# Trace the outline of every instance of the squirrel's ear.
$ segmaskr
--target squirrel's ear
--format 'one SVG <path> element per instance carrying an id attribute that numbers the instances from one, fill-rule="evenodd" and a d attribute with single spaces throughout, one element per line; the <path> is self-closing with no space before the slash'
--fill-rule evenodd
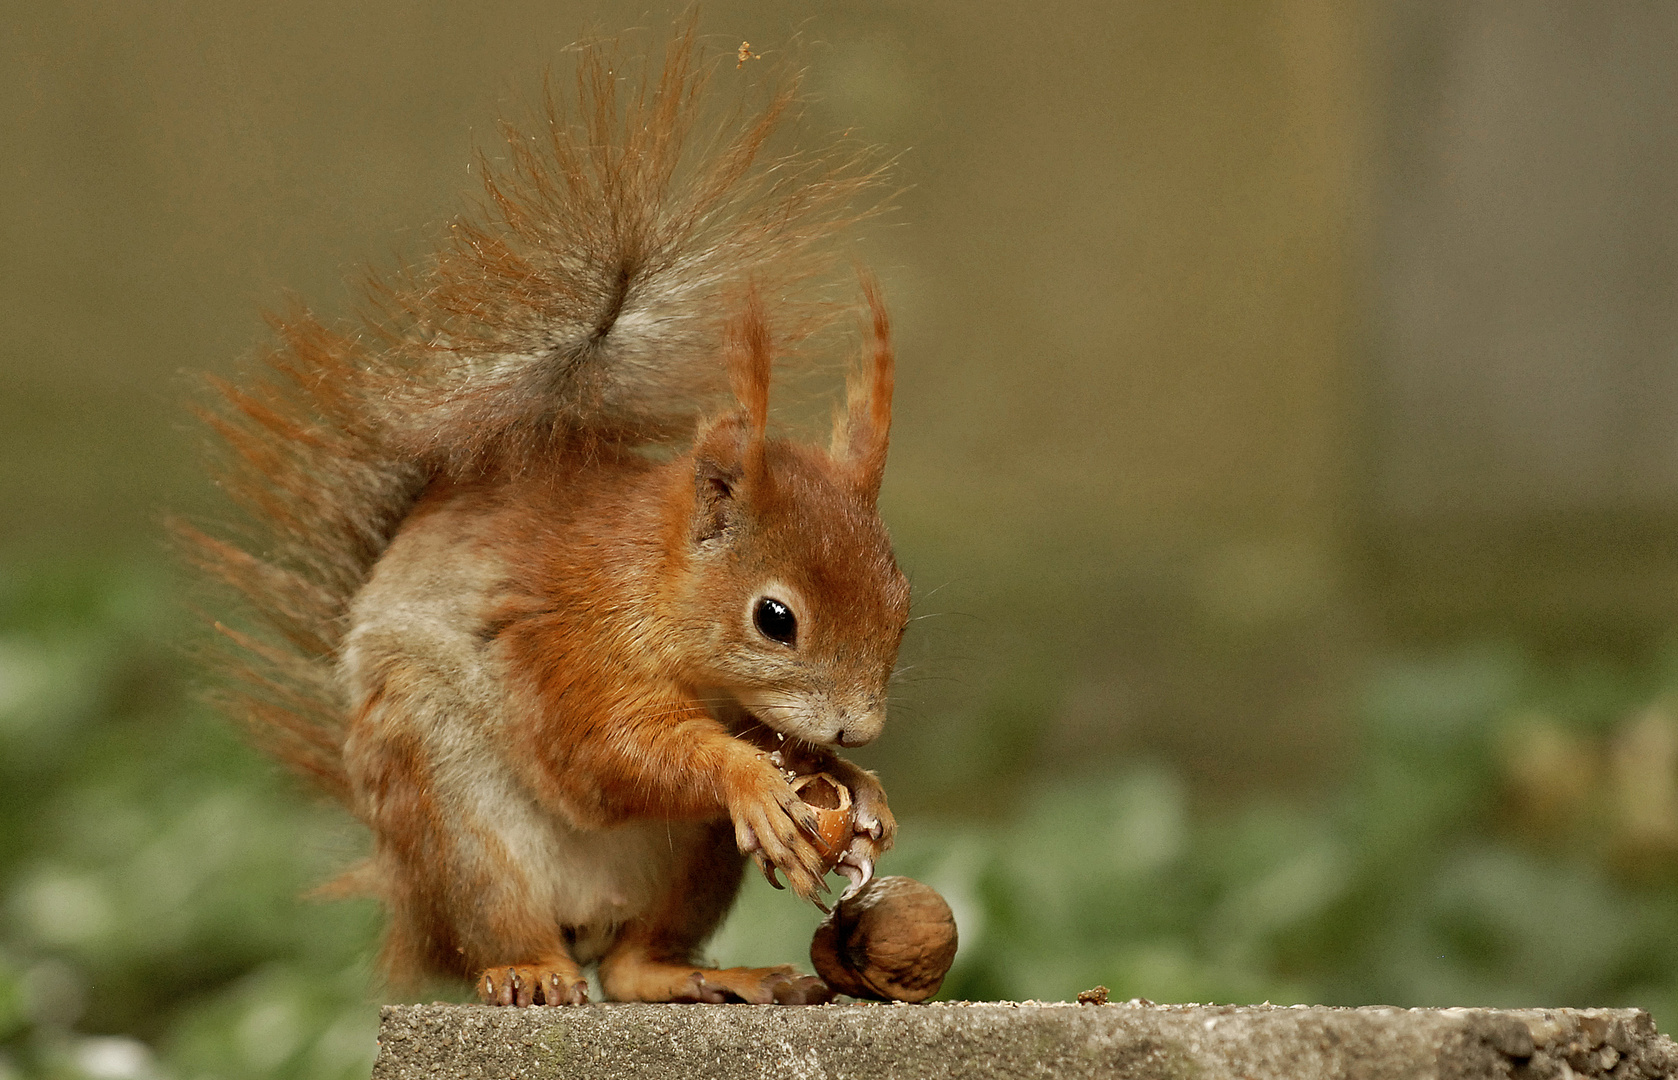
<path id="1" fill-rule="evenodd" d="M 753 284 L 748 287 L 740 314 L 729 326 L 726 341 L 730 383 L 746 425 L 746 441 L 742 462 L 748 474 L 757 475 L 764 466 L 764 444 L 766 435 L 769 389 L 772 361 L 772 343 L 767 320 L 758 288 Z"/>
<path id="2" fill-rule="evenodd" d="M 877 498 L 883 478 L 887 455 L 894 380 L 894 355 L 891 344 L 889 319 L 876 280 L 865 273 L 862 278 L 862 287 L 870 312 L 868 331 L 872 364 L 867 372 L 854 366 L 847 380 L 846 408 L 836 418 L 831 454 L 845 463 L 853 488 L 870 504 Z"/>
<path id="3" fill-rule="evenodd" d="M 692 524 L 692 541 L 699 543 L 721 536 L 737 518 L 746 478 L 743 455 L 749 420 L 738 412 L 711 424 L 699 432 L 694 449 L 694 498 Z"/>
<path id="4" fill-rule="evenodd" d="M 761 299 L 755 285 L 748 287 L 740 315 L 729 324 L 725 341 L 730 382 L 739 410 L 702 428 L 694 444 L 695 490 L 693 534 L 696 544 L 722 535 L 737 517 L 745 488 L 765 470 L 765 443 L 772 346 Z"/>

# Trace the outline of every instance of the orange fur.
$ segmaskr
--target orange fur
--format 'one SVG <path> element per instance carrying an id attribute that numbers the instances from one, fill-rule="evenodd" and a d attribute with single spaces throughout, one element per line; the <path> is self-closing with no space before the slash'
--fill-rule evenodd
<path id="1" fill-rule="evenodd" d="M 893 365 L 885 307 L 867 278 L 872 370 L 854 380 L 828 452 L 768 435 L 769 380 L 776 343 L 807 338 L 821 306 L 791 299 L 830 262 L 830 244 L 879 173 L 848 155 L 761 161 L 769 134 L 794 99 L 785 91 L 699 161 L 687 153 L 707 77 L 690 31 L 671 46 L 659 75 L 626 92 L 620 62 L 599 46 L 581 53 L 576 120 L 550 94 L 541 138 L 507 129 L 508 167 L 485 169 L 486 218 L 455 222 L 449 245 L 428 264 L 374 283 L 368 322 L 336 331 L 301 313 L 281 322 L 264 378 L 218 387 L 222 405 L 206 414 L 225 454 L 218 474 L 245 518 L 223 534 L 183 530 L 196 561 L 245 600 L 250 618 L 224 631 L 238 687 L 228 699 L 265 747 L 343 801 L 374 833 L 374 857 L 342 884 L 370 883 L 391 914 L 385 961 L 393 977 L 475 977 L 484 1000 L 507 1004 L 580 1002 L 580 965 L 598 959 L 608 993 L 637 999 L 819 1001 L 820 983 L 779 968 L 706 971 L 693 956 L 731 904 L 747 855 L 812 899 L 824 883 L 810 812 L 791 792 L 781 767 L 796 758 L 846 778 L 866 826 L 845 856 L 865 874 L 896 828 L 876 779 L 833 753 L 877 736 L 909 597 L 875 507 L 888 444 Z"/>

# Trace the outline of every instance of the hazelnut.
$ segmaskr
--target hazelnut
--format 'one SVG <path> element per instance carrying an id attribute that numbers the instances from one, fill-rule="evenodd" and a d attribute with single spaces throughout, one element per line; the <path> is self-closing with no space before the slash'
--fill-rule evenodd
<path id="1" fill-rule="evenodd" d="M 852 804 L 850 791 L 827 773 L 813 773 L 797 777 L 792 783 L 793 789 L 805 803 L 813 808 L 817 820 L 818 834 L 825 848 L 823 870 L 831 872 L 853 837 Z"/>
<path id="2" fill-rule="evenodd" d="M 817 930 L 811 945 L 811 960 L 818 974 L 837 992 L 861 998 L 921 1003 L 936 994 L 957 952 L 957 930 L 951 909 L 935 889 L 901 875 L 875 878 L 850 898 L 842 901 Z"/>

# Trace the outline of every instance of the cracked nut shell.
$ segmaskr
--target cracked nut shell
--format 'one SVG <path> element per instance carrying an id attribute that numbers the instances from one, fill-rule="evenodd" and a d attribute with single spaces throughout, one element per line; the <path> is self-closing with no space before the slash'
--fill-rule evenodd
<path id="1" fill-rule="evenodd" d="M 935 890 L 922 883 L 899 875 L 876 878 L 855 895 L 841 903 L 819 927 L 811 943 L 811 960 L 818 974 L 837 992 L 860 998 L 913 1002 L 925 1001 L 936 994 L 956 955 L 957 931 L 951 908 Z"/>
<path id="2" fill-rule="evenodd" d="M 853 812 L 850 791 L 826 772 L 802 775 L 791 783 L 796 794 L 814 810 L 820 839 L 825 846 L 823 869 L 828 872 L 833 869 L 854 835 Z"/>

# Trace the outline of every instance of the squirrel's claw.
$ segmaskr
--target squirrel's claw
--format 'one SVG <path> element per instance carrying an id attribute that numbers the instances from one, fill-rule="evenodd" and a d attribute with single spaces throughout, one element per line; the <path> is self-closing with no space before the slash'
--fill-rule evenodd
<path id="1" fill-rule="evenodd" d="M 784 890 L 786 886 L 778 880 L 774 866 L 759 852 L 752 852 L 752 859 L 763 874 L 767 882 L 777 890 Z"/>
<path id="2" fill-rule="evenodd" d="M 588 1000 L 586 983 L 576 977 L 576 973 L 552 969 L 541 965 L 502 965 L 485 969 L 480 975 L 476 986 L 481 1002 L 488 1005 L 527 1007 L 538 1004 L 552 1005 L 585 1004 Z"/>
<path id="3" fill-rule="evenodd" d="M 849 880 L 849 884 L 839 897 L 840 904 L 856 895 L 873 877 L 873 860 L 866 856 L 862 856 L 847 852 L 840 860 L 835 869 Z"/>

